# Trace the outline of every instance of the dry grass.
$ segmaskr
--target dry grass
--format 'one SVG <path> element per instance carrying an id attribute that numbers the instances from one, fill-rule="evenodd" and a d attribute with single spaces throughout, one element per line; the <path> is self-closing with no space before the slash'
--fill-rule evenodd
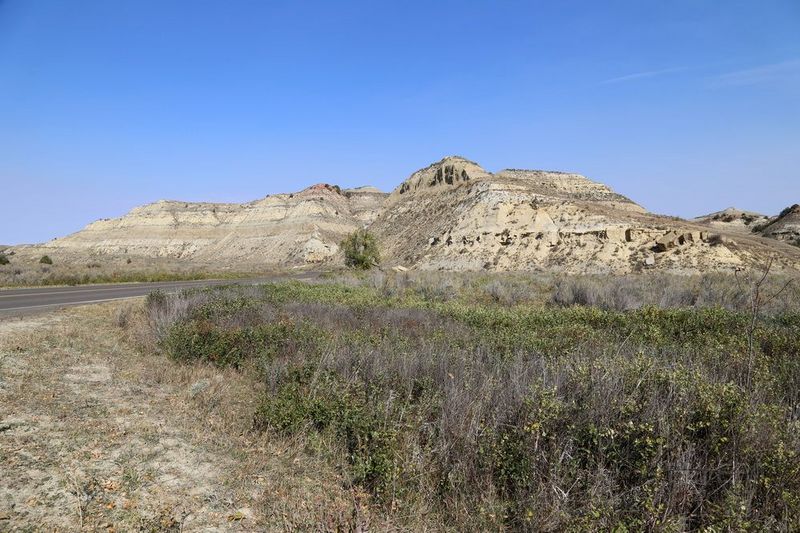
<path id="1" fill-rule="evenodd" d="M 136 310 L 119 312 L 120 303 L 72 309 L 38 317 L 0 322 L 0 525 L 0 530 L 82 529 L 166 531 L 217 528 L 228 530 L 335 530 L 369 522 L 360 493 L 344 489 L 340 477 L 321 460 L 305 453 L 303 441 L 280 439 L 251 432 L 255 401 L 262 386 L 243 373 L 201 365 L 185 366 L 133 350 L 125 333 L 113 323 L 122 316 L 126 322 L 136 322 Z"/>
<path id="2" fill-rule="evenodd" d="M 146 304 L 106 304 L 0 323 L 0 465 L 5 475 L 0 476 L 0 528 L 166 530 L 217 528 L 227 530 L 456 530 L 683 529 L 708 525 L 725 529 L 790 529 L 798 524 L 797 476 L 799 470 L 797 292 L 794 286 L 769 302 L 754 331 L 755 353 L 749 353 L 746 334 L 748 294 L 732 277 L 557 278 L 521 275 L 394 274 L 377 271 L 323 287 L 298 283 L 185 292 L 177 296 L 151 295 Z M 783 281 L 770 279 L 767 295 Z"/>
<path id="3" fill-rule="evenodd" d="M 559 276 L 551 274 L 507 273 L 486 274 L 465 272 L 434 272 L 420 271 L 400 273 L 373 270 L 367 273 L 338 272 L 326 275 L 321 281 L 355 287 L 365 287 L 377 290 L 383 296 L 396 296 L 412 293 L 428 301 L 449 301 L 456 300 L 471 304 L 528 305 L 589 306 L 609 310 L 625 311 L 650 306 L 662 308 L 700 308 L 716 306 L 735 311 L 743 311 L 749 309 L 749 288 L 762 272 L 758 268 L 736 274 L 732 272 L 697 275 L 685 275 L 656 273 L 618 276 L 598 275 Z M 773 273 L 769 275 L 764 289 L 768 295 L 778 295 L 766 301 L 762 311 L 768 313 L 786 312 L 800 307 L 800 278 L 797 273 Z"/>
<path id="4" fill-rule="evenodd" d="M 139 258 L 129 260 L 123 257 L 66 257 L 51 253 L 53 264 L 39 264 L 39 257 L 16 254 L 8 256 L 9 264 L 0 264 L 0 287 L 17 287 L 63 285 L 76 285 L 94 283 L 176 281 L 202 279 L 232 279 L 248 277 L 263 273 L 262 269 L 245 269 L 234 271 L 214 265 L 195 265 L 169 259 L 156 260 Z"/>

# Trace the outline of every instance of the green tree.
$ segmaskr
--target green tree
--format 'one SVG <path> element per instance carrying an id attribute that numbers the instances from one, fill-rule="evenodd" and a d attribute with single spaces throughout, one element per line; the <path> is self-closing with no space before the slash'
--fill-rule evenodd
<path id="1" fill-rule="evenodd" d="M 0 265 L 7 265 L 11 262 L 10 261 L 7 256 L 3 253 L 0 253 Z"/>
<path id="2" fill-rule="evenodd" d="M 379 263 L 380 259 L 376 238 L 366 230 L 362 229 L 349 234 L 342 242 L 341 246 L 343 250 L 345 259 L 345 263 L 348 267 L 364 269 L 369 269 Z"/>
<path id="3" fill-rule="evenodd" d="M 53 263 L 52 259 L 47 255 L 45 255 L 40 258 L 39 263 L 44 264 L 52 265 Z"/>

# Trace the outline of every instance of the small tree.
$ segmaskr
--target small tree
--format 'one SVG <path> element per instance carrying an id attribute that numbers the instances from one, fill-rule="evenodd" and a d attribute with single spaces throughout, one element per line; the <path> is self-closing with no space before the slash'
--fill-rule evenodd
<path id="1" fill-rule="evenodd" d="M 752 377 L 755 354 L 755 339 L 758 322 L 761 318 L 761 312 L 762 306 L 776 298 L 787 289 L 794 279 L 790 279 L 785 282 L 780 290 L 770 296 L 764 296 L 765 287 L 763 287 L 769 276 L 772 268 L 775 257 L 770 256 L 763 268 L 763 273 L 754 279 L 749 276 L 745 279 L 741 280 L 739 275 L 740 269 L 735 272 L 736 279 L 740 289 L 749 291 L 750 319 L 750 323 L 746 330 L 748 345 L 748 361 L 747 384 L 749 388 L 752 384 Z M 743 288 L 742 280 L 750 286 Z"/>
<path id="2" fill-rule="evenodd" d="M 373 235 L 366 230 L 361 229 L 349 234 L 341 243 L 345 259 L 345 263 L 348 267 L 364 269 L 369 269 L 379 263 L 380 259 L 377 242 Z"/>
<path id="3" fill-rule="evenodd" d="M 53 263 L 52 259 L 47 255 L 45 255 L 40 258 L 39 263 L 44 264 L 52 265 Z"/>
<path id="4" fill-rule="evenodd" d="M 10 264 L 10 260 L 8 258 L 4 253 L 0 253 L 0 265 L 6 265 Z"/>

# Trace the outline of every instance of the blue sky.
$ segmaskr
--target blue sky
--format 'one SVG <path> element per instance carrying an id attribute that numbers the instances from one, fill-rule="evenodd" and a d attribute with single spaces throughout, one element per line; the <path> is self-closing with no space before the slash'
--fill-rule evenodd
<path id="1" fill-rule="evenodd" d="M 36 242 L 73 232 L 95 219 L 121 215 L 134 206 L 160 199 L 246 201 L 324 181 L 351 187 L 369 183 L 388 191 L 415 170 L 448 154 L 461 154 L 494 171 L 509 167 L 574 171 L 606 183 L 655 212 L 688 217 L 731 206 L 772 213 L 800 200 L 800 8 L 798 0 L 522 1 L 358 1 L 0 0 L 0 244 Z"/>

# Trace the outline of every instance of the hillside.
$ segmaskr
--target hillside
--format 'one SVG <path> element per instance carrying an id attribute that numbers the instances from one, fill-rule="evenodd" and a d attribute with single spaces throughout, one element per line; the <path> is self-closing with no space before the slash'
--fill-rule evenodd
<path id="1" fill-rule="evenodd" d="M 800 204 L 795 204 L 783 210 L 777 217 L 776 217 L 760 230 L 760 233 L 768 237 L 800 246 Z"/>
<path id="2" fill-rule="evenodd" d="M 715 228 L 730 231 L 739 231 L 752 232 L 760 226 L 762 226 L 770 221 L 770 217 L 762 214 L 738 209 L 733 206 L 724 210 L 695 218 L 694 221 L 707 224 Z"/>
<path id="3" fill-rule="evenodd" d="M 754 263 L 775 249 L 771 244 L 758 239 L 709 228 L 692 222 L 650 214 L 642 207 L 607 187 L 576 174 L 543 171 L 505 170 L 492 175 L 475 163 L 459 157 L 449 157 L 415 173 L 391 193 L 381 214 L 371 226 L 384 245 L 386 256 L 406 266 L 428 269 L 461 270 L 545 270 L 572 273 L 624 273 L 652 269 L 685 272 L 732 269 Z M 797 254 L 782 249 L 780 253 L 790 255 L 783 264 L 798 264 Z"/>
<path id="4" fill-rule="evenodd" d="M 463 157 L 449 156 L 414 173 L 388 194 L 371 187 L 342 190 L 336 185 L 318 184 L 296 193 L 277 194 L 244 204 L 200 203 L 161 201 L 136 208 L 122 217 L 94 222 L 79 232 L 38 245 L 13 247 L 16 262 L 29 262 L 46 253 L 62 262 L 113 261 L 151 261 L 241 270 L 276 266 L 341 265 L 342 255 L 337 248 L 345 234 L 366 226 L 378 237 L 385 266 L 436 270 L 551 271 L 570 273 L 624 273 L 651 270 L 682 272 L 729 270 L 762 262 L 765 256 L 778 254 L 777 269 L 800 265 L 800 249 L 774 240 L 794 242 L 798 239 L 798 209 L 796 205 L 774 220 L 761 215 L 730 209 L 690 221 L 651 214 L 630 199 L 579 174 L 551 171 L 510 169 L 492 173 Z M 765 239 L 750 230 L 767 224 L 763 234 L 776 240 Z"/>
<path id="5" fill-rule="evenodd" d="M 786 208 L 779 214 L 773 217 L 731 208 L 694 219 L 695 221 L 728 231 L 741 231 L 758 235 L 795 245 L 800 247 L 800 204 L 795 204 Z"/>
<path id="6" fill-rule="evenodd" d="M 385 194 L 373 188 L 345 190 L 325 184 L 318 184 L 293 194 L 276 194 L 245 204 L 162 201 L 136 208 L 120 218 L 100 220 L 73 234 L 41 245 L 20 248 L 19 252 L 60 254 L 70 258 L 85 256 L 181 259 L 201 263 L 224 263 L 245 266 L 257 264 L 317 263 L 337 254 L 339 241 L 348 233 L 371 222 L 376 216 Z"/>

